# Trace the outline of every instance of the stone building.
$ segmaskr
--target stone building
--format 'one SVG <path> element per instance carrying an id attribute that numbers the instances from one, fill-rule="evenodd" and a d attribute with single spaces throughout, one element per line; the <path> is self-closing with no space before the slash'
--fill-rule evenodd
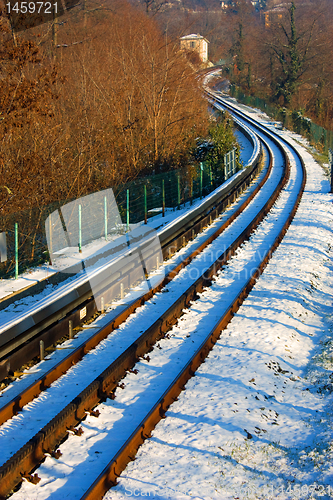
<path id="1" fill-rule="evenodd" d="M 180 38 L 180 45 L 181 49 L 185 50 L 194 51 L 198 52 L 201 62 L 208 62 L 208 40 L 199 34 L 190 34 Z"/>

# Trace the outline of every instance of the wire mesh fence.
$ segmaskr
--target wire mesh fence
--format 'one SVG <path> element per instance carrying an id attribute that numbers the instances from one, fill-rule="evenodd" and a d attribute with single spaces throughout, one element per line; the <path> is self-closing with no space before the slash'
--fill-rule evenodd
<path id="1" fill-rule="evenodd" d="M 230 95 L 242 103 L 261 110 L 274 119 L 282 122 L 282 126 L 292 130 L 299 134 L 304 136 L 309 140 L 310 144 L 316 147 L 327 154 L 329 149 L 333 147 L 333 131 L 327 130 L 320 126 L 314 123 L 309 119 L 303 116 L 301 112 L 297 111 L 290 111 L 285 108 L 278 108 L 268 103 L 263 99 L 258 97 L 246 95 L 233 85 L 230 88 Z"/>
<path id="2" fill-rule="evenodd" d="M 148 219 L 158 214 L 164 215 L 167 211 L 179 209 L 187 203 L 192 204 L 195 199 L 203 198 L 235 173 L 237 168 L 236 164 L 235 151 L 226 154 L 224 164 L 213 174 L 211 167 L 204 162 L 199 165 L 136 179 L 124 185 L 118 186 L 114 190 L 110 188 L 76 200 L 67 200 L 63 202 L 56 202 L 44 207 L 37 207 L 2 217 L 0 225 L 0 278 L 16 277 L 26 269 L 50 261 L 50 254 L 63 250 L 59 247 L 77 248 L 79 252 L 82 246 L 100 238 L 107 238 L 108 235 L 126 231 L 126 226 L 143 221 L 148 222 Z M 57 238 L 58 233 L 65 234 L 66 238 Z"/>

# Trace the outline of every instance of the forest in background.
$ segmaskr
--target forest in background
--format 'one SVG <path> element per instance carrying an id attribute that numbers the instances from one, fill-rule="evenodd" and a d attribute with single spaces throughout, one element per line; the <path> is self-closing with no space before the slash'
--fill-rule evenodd
<path id="1" fill-rule="evenodd" d="M 58 201 L 64 202 L 109 187 L 115 188 L 137 177 L 187 167 L 190 162 L 198 162 L 193 154 L 198 138 L 206 138 L 211 124 L 207 103 L 203 96 L 201 79 L 193 65 L 179 48 L 179 40 L 165 35 L 154 20 L 142 10 L 123 1 L 110 1 L 107 5 L 85 4 L 60 17 L 55 25 L 47 23 L 26 31 L 13 34 L 5 15 L 1 17 L 0 46 L 0 215 L 5 215 Z M 236 144 L 232 134 L 227 136 L 226 153 Z"/>
<path id="2" fill-rule="evenodd" d="M 296 110 L 327 129 L 333 130 L 333 67 L 332 63 L 333 45 L 333 0 L 294 0 L 293 4 L 288 0 L 260 0 L 253 2 L 246 0 L 226 0 L 222 2 L 214 0 L 171 0 L 166 4 L 161 0 L 141 0 L 145 5 L 150 4 L 150 15 L 157 19 L 162 29 L 173 36 L 191 33 L 199 33 L 209 40 L 209 59 L 215 64 L 223 64 L 226 76 L 246 94 L 261 97 L 278 106 Z"/>
<path id="3" fill-rule="evenodd" d="M 272 0 L 257 2 L 255 6 L 247 0 L 224 1 L 224 8 L 217 0 L 131 0 L 130 4 L 122 0 L 84 0 L 69 12 L 52 22 L 13 35 L 2 6 L 0 17 L 0 214 L 4 215 L 57 201 L 66 201 L 110 186 L 115 187 L 137 177 L 184 167 L 195 160 L 192 155 L 198 139 L 208 138 L 211 125 L 194 56 L 189 59 L 179 50 L 179 37 L 191 33 L 199 33 L 209 40 L 209 59 L 215 64 L 222 64 L 227 78 L 249 94 L 264 97 L 279 106 L 297 110 L 327 128 L 332 129 L 333 113 L 333 73 L 331 56 L 333 48 L 332 0 L 295 0 L 294 4 Z M 226 148 L 231 149 L 236 144 L 228 136 Z"/>

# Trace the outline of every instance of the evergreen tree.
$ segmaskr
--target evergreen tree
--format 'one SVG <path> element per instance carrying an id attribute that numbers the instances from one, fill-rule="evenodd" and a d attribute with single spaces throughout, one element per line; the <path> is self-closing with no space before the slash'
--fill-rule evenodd
<path id="1" fill-rule="evenodd" d="M 274 84 L 274 93 L 273 98 L 277 101 L 283 101 L 282 104 L 289 105 L 301 82 L 301 78 L 306 70 L 311 59 L 308 56 L 314 25 L 314 21 L 309 31 L 304 33 L 298 33 L 295 16 L 296 5 L 293 1 L 288 11 L 288 29 L 281 23 L 280 28 L 282 31 L 282 38 L 277 33 L 275 42 L 271 44 L 271 48 L 276 57 L 280 68 L 277 78 Z"/>

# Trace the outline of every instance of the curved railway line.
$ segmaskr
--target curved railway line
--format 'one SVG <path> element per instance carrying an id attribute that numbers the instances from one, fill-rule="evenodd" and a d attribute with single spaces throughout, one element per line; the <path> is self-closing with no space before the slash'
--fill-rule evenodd
<path id="1" fill-rule="evenodd" d="M 36 297 L 36 303 L 14 321 L 10 320 L 0 326 L 0 381 L 40 354 L 39 344 L 42 339 L 46 348 L 68 335 L 70 327 L 77 328 L 100 312 L 114 295 L 121 296 L 121 287 L 125 292 L 132 277 L 133 269 L 127 269 L 127 262 L 125 258 L 125 269 L 117 265 L 116 272 L 113 272 L 112 266 L 101 266 L 94 277 L 94 290 L 92 290 L 89 280 L 90 276 L 80 276 L 66 285 L 68 277 L 77 273 L 76 265 L 63 272 L 59 272 L 47 279 L 20 292 L 4 298 L 0 303 L 0 310 L 3 310 L 13 302 L 24 298 L 28 293 Z M 246 127 L 241 126 L 243 133 L 248 136 L 253 145 L 253 154 L 246 169 L 238 173 L 233 180 L 211 194 L 197 209 L 191 210 L 189 214 L 158 232 L 164 261 L 170 257 L 192 239 L 225 210 L 252 181 L 259 171 L 261 154 L 260 144 L 257 138 L 247 131 Z M 130 305 L 128 309 L 115 316 L 114 321 L 117 327 L 139 304 L 151 297 L 150 292 Z M 112 254 L 107 250 L 86 261 L 84 265 L 89 266 L 96 261 L 111 257 L 116 251 L 112 248 Z M 39 295 L 49 284 L 60 285 L 64 281 L 64 286 L 48 296 L 40 299 Z M 85 319 L 81 320 L 81 311 L 85 308 Z M 177 268 L 170 273 L 170 277 L 181 269 Z M 245 203 L 234 216 L 235 217 L 244 209 Z M 120 245 L 120 251 L 124 250 L 123 240 Z M 90 348 L 85 345 L 85 350 Z"/>
<path id="2" fill-rule="evenodd" d="M 180 262 L 176 259 L 161 284 L 133 303 L 110 321 L 83 345 L 64 359 L 59 366 L 47 373 L 0 410 L 0 422 L 5 422 L 23 409 L 21 416 L 24 421 L 24 406 L 42 392 L 47 395 L 50 384 L 77 362 L 78 373 L 71 376 L 71 384 L 75 385 L 75 377 L 80 377 L 80 359 L 121 324 L 125 327 L 121 333 L 125 339 L 125 331 L 133 332 L 132 338 L 128 334 L 127 343 L 118 353 L 114 350 L 113 357 L 92 379 L 69 403 L 56 412 L 52 419 L 43 425 L 15 450 L 8 450 L 8 459 L 0 468 L 0 497 L 5 498 L 25 477 L 33 482 L 38 482 L 38 475 L 31 474 L 49 454 L 55 459 L 61 457 L 61 451 L 57 449 L 70 433 L 81 434 L 77 427 L 88 414 L 95 418 L 99 415 L 98 404 L 116 396 L 116 387 L 122 387 L 121 380 L 128 372 L 136 373 L 135 365 L 141 357 L 149 364 L 147 353 L 153 349 L 159 339 L 169 337 L 172 328 L 180 319 L 186 308 L 190 314 L 192 306 L 201 300 L 199 294 L 203 295 L 213 287 L 220 296 L 221 305 L 219 312 L 215 311 L 203 338 L 192 340 L 193 345 L 186 348 L 186 354 L 172 379 L 160 385 L 154 404 L 137 415 L 138 422 L 121 444 L 111 452 L 103 471 L 87 487 L 83 486 L 82 498 L 100 499 L 117 478 L 128 462 L 133 459 L 138 448 L 183 389 L 184 385 L 203 361 L 221 333 L 245 299 L 287 230 L 295 214 L 304 189 L 306 178 L 303 162 L 292 148 L 272 134 L 229 106 L 229 110 L 252 127 L 256 127 L 266 159 L 264 167 L 255 186 L 251 186 L 243 194 L 229 217 L 223 211 L 250 182 L 259 170 L 259 160 L 240 178 L 233 185 L 219 200 L 215 199 L 200 217 L 197 213 L 192 221 L 187 221 L 187 226 L 178 229 L 178 234 L 165 237 L 162 256 L 169 256 L 182 247 L 210 222 L 212 227 L 204 231 L 201 243 L 181 256 Z M 218 283 L 218 276 L 223 276 L 223 268 L 237 261 L 237 253 L 240 247 L 248 245 L 253 249 L 247 266 L 239 273 L 231 294 Z M 137 335 L 137 330 L 144 316 L 131 323 L 132 313 L 144 303 L 151 320 L 149 326 Z M 278 203 L 279 224 L 266 221 L 273 206 L 276 211 Z M 218 96 L 210 94 L 218 106 L 226 106 L 225 102 L 217 103 Z M 41 413 L 43 402 L 34 401 Z M 199 275 L 189 280 L 193 268 Z M 213 221 L 222 213 L 221 219 Z M 158 310 L 154 317 L 153 310 Z M 261 229 L 266 222 L 267 227 Z"/>

